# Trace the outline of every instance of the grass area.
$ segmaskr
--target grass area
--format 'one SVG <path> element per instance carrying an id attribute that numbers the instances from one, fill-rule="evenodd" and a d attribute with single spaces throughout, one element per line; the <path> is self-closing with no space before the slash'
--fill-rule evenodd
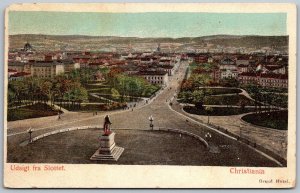
<path id="1" fill-rule="evenodd" d="M 70 105 L 66 104 L 62 105 L 62 107 L 70 111 L 76 111 L 74 112 L 81 111 L 92 111 L 90 112 L 99 111 L 105 111 L 112 110 L 123 109 L 127 105 L 123 103 L 113 103 L 111 104 L 81 104 L 80 106 L 78 105 Z"/>
<path id="2" fill-rule="evenodd" d="M 224 95 L 226 96 L 210 96 L 205 99 L 204 104 L 209 105 L 240 105 L 242 102 L 247 106 L 255 105 L 255 103 L 244 96 L 242 95 L 234 95 L 228 96 Z"/>
<path id="3" fill-rule="evenodd" d="M 112 95 L 98 94 L 99 98 L 100 97 L 106 98 L 117 102 L 137 102 L 141 100 L 141 99 L 136 97 L 124 96 L 125 97 L 119 96 L 118 98 L 114 98 Z"/>
<path id="4" fill-rule="evenodd" d="M 46 137 L 31 144 L 23 147 L 19 146 L 18 140 L 21 141 L 26 139 L 19 135 L 8 139 L 8 146 L 7 161 L 10 163 L 59 163 L 82 164 L 115 164 L 138 165 L 188 165 L 207 166 L 211 165 L 218 166 L 256 166 L 275 167 L 274 163 L 249 148 L 241 148 L 234 145 L 228 145 L 228 148 L 221 148 L 221 154 L 216 154 L 210 153 L 199 141 L 191 137 L 183 135 L 181 137 L 177 134 L 173 133 L 154 131 L 124 130 L 116 130 L 115 142 L 118 146 L 126 148 L 117 162 L 113 161 L 91 161 L 90 158 L 99 147 L 99 142 L 98 138 L 102 131 L 94 129 L 84 130 L 72 131 Z"/>
<path id="5" fill-rule="evenodd" d="M 38 103 L 33 105 L 19 108 L 17 109 L 8 109 L 7 118 L 8 121 L 22 120 L 25 119 L 43 117 L 57 115 L 59 111 L 52 109 L 49 105 L 41 103 Z"/>
<path id="6" fill-rule="evenodd" d="M 12 107 L 24 105 L 30 104 L 31 102 L 26 101 L 28 102 L 22 102 L 24 101 L 19 102 L 15 101 L 15 102 L 10 103 L 9 102 L 8 107 Z"/>
<path id="7" fill-rule="evenodd" d="M 254 108 L 245 108 L 223 107 L 212 107 L 212 111 L 210 112 L 209 113 L 210 116 L 223 116 L 236 115 L 246 113 L 255 111 L 254 110 Z M 196 107 L 190 106 L 186 106 L 182 109 L 185 111 L 192 114 L 203 115 L 208 115 L 208 112 L 204 109 L 197 109 Z"/>
<path id="8" fill-rule="evenodd" d="M 195 69 L 201 65 L 196 63 L 191 63 L 190 65 L 189 63 L 189 69 L 191 73 L 194 69 Z"/>
<path id="9" fill-rule="evenodd" d="M 246 115 L 242 117 L 243 120 L 252 124 L 260 126 L 267 127 L 279 130 L 287 130 L 288 128 L 288 111 L 276 111 L 278 112 L 262 113 L 256 114 L 252 114 Z"/>
<path id="10" fill-rule="evenodd" d="M 88 95 L 88 101 L 91 103 L 108 103 L 108 100 L 103 99 L 95 97 L 96 96 Z"/>
<path id="11" fill-rule="evenodd" d="M 205 89 L 207 88 L 202 88 L 198 90 L 210 90 L 211 94 L 214 95 L 228 94 L 232 94 L 241 93 L 242 91 L 242 90 L 235 88 L 213 88 Z"/>
<path id="12" fill-rule="evenodd" d="M 88 92 L 91 93 L 96 93 L 107 94 L 111 94 L 111 88 L 107 88 L 109 87 L 105 88 L 99 88 L 89 89 Z"/>

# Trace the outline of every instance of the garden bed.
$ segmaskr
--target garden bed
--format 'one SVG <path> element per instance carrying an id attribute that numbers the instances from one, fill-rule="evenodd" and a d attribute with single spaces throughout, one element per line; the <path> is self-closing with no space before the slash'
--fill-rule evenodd
<path id="1" fill-rule="evenodd" d="M 202 90 L 205 91 L 210 90 L 211 94 L 211 95 L 215 95 L 230 94 L 234 94 L 241 93 L 242 91 L 241 89 L 233 88 L 201 88 L 198 90 Z"/>
<path id="2" fill-rule="evenodd" d="M 265 127 L 271 128 L 279 130 L 287 130 L 288 126 L 288 111 L 275 111 L 277 112 L 272 112 L 253 114 L 246 115 L 242 117 L 242 121 L 243 120 L 252 124 Z"/>
<path id="3" fill-rule="evenodd" d="M 33 105 L 19 108 L 15 109 L 8 109 L 7 117 L 7 121 L 13 121 L 26 119 L 42 117 L 57 115 L 59 111 L 52 108 L 49 105 L 41 103 L 38 103 Z"/>
<path id="4" fill-rule="evenodd" d="M 255 102 L 242 95 L 240 95 L 236 94 L 238 95 L 233 95 L 227 96 L 229 95 L 219 96 L 210 96 L 205 99 L 204 104 L 209 105 L 241 105 L 239 104 L 243 103 L 247 106 L 254 106 L 255 104 Z"/>
<path id="5" fill-rule="evenodd" d="M 209 113 L 210 116 L 225 116 L 236 115 L 245 113 L 252 112 L 256 109 L 252 108 L 246 108 L 228 107 L 211 107 L 211 111 Z M 197 107 L 191 106 L 187 106 L 182 109 L 187 112 L 187 113 L 199 115 L 208 115 L 208 112 L 204 109 L 206 108 L 200 109 L 195 108 Z"/>
<path id="6" fill-rule="evenodd" d="M 123 109 L 128 106 L 127 105 L 123 103 L 114 103 L 110 104 L 89 104 L 73 105 L 67 105 L 69 104 L 62 105 L 62 107 L 70 111 L 76 111 L 74 112 L 83 111 L 93 112 L 102 111 L 107 111 L 112 110 Z"/>

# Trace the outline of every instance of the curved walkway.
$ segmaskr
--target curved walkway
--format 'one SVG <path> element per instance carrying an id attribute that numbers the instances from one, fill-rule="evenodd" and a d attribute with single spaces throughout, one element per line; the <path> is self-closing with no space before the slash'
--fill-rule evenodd
<path id="1" fill-rule="evenodd" d="M 89 125 L 91 126 L 86 126 L 76 127 L 66 128 L 45 133 L 32 138 L 31 140 L 29 139 L 26 140 L 19 145 L 24 146 L 30 143 L 32 143 L 45 137 L 46 137 L 57 134 L 66 132 L 79 130 L 90 129 L 97 129 L 101 130 L 104 128 L 102 128 L 97 125 Z M 207 141 L 201 137 L 197 135 L 196 134 L 181 130 L 168 128 L 154 128 L 154 129 L 150 131 L 161 131 L 172 132 L 190 136 L 200 141 L 206 148 L 210 149 L 210 147 Z M 119 128 L 116 130 L 131 130 L 133 129 L 123 128 Z M 149 131 L 151 129 L 146 129 L 146 131 Z M 144 129 L 140 129 L 138 130 L 142 130 Z M 35 131 L 33 130 L 32 130 L 33 132 Z"/>
<path id="2" fill-rule="evenodd" d="M 223 116 L 209 116 L 209 123 L 220 127 L 225 128 L 229 131 L 237 135 L 247 139 L 256 143 L 272 151 L 281 157 L 286 159 L 287 149 L 287 130 L 277 130 L 270 128 L 261 128 L 261 127 L 246 123 L 246 122 L 242 121 L 241 117 L 247 114 L 250 114 L 254 112 L 249 112 L 251 113 L 246 113 L 237 115 Z M 192 114 L 185 112 L 180 104 L 176 102 L 172 106 L 173 109 L 189 117 L 205 123 L 208 121 L 208 116 L 204 115 L 198 115 Z"/>

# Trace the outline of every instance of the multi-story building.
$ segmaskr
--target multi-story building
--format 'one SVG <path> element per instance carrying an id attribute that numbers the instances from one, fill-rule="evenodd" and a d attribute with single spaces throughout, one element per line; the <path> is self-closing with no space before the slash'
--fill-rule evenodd
<path id="1" fill-rule="evenodd" d="M 284 88 L 288 88 L 288 77 L 287 75 L 277 74 L 262 74 L 258 77 L 258 81 L 259 85 L 266 87 L 275 87 Z"/>
<path id="2" fill-rule="evenodd" d="M 80 69 L 80 64 L 79 63 L 75 63 L 72 61 L 62 61 L 62 62 L 64 65 L 64 71 L 67 72 L 71 72 L 73 70 Z"/>
<path id="3" fill-rule="evenodd" d="M 10 62 L 8 65 L 8 69 L 12 70 L 16 70 L 18 72 L 24 72 L 30 74 L 30 76 L 46 78 L 52 78 L 57 75 L 64 73 L 64 64 L 62 63 L 57 62 L 37 61 L 32 61 L 28 63 L 14 62 Z"/>
<path id="4" fill-rule="evenodd" d="M 249 83 L 256 84 L 257 84 L 264 87 L 269 87 L 284 88 L 288 88 L 288 77 L 287 75 L 277 74 L 261 74 L 251 73 L 247 72 L 249 73 L 242 73 L 239 75 L 239 79 L 240 83 L 247 84 L 251 84 Z"/>
<path id="5" fill-rule="evenodd" d="M 238 71 L 236 70 L 225 69 L 221 69 L 220 72 L 220 78 L 222 79 L 231 78 L 235 78 L 235 80 L 238 76 Z"/>
<path id="6" fill-rule="evenodd" d="M 32 76 L 36 77 L 47 78 L 52 78 L 57 75 L 65 73 L 64 72 L 64 64 L 55 62 L 37 62 L 32 64 L 31 72 Z"/>
<path id="7" fill-rule="evenodd" d="M 157 68 L 158 71 L 163 71 L 168 73 L 168 76 L 170 76 L 174 75 L 174 70 L 175 66 L 167 65 L 161 65 L 157 66 Z"/>
<path id="8" fill-rule="evenodd" d="M 240 83 L 245 84 L 257 84 L 257 78 L 256 73 L 250 72 L 244 72 L 240 74 L 239 73 L 238 79 Z"/>
<path id="9" fill-rule="evenodd" d="M 163 71 L 141 71 L 135 74 L 136 75 L 142 77 L 150 83 L 155 85 L 159 85 L 164 86 L 168 84 L 168 73 Z"/>

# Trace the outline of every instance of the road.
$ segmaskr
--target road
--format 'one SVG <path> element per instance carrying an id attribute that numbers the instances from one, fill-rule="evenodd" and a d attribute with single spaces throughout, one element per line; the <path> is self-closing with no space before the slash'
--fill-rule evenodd
<path id="1" fill-rule="evenodd" d="M 187 121 L 187 117 L 186 117 L 171 109 L 169 102 L 174 96 L 183 78 L 189 63 L 182 63 L 180 66 L 176 75 L 170 77 L 169 84 L 159 95 L 146 105 L 127 110 L 103 113 L 93 116 L 92 113 L 67 113 L 63 115 L 61 120 L 57 120 L 57 117 L 46 117 L 28 120 L 23 120 L 11 122 L 8 123 L 8 140 L 14 141 L 16 143 L 20 143 L 28 137 L 26 130 L 30 127 L 36 130 L 33 135 L 34 136 L 53 130 L 64 128 L 77 126 L 96 125 L 102 126 L 105 114 L 109 114 L 111 119 L 112 124 L 111 128 L 118 134 L 118 129 L 125 129 L 142 130 L 149 129 L 149 116 L 152 115 L 154 119 L 153 123 L 155 128 L 160 127 L 185 130 L 193 133 L 205 138 L 205 134 L 211 133 L 212 137 L 209 141 L 209 145 L 214 148 L 225 147 L 223 146 L 230 147 L 230 153 L 227 151 L 220 151 L 221 157 L 226 157 L 234 165 L 235 162 L 245 162 L 246 165 L 258 166 L 255 161 L 262 163 L 265 163 L 265 166 L 278 166 L 278 164 L 262 155 L 255 150 L 251 149 L 246 145 L 239 142 L 225 135 L 210 129 L 204 125 L 200 125 L 192 121 Z M 215 156 L 217 155 L 212 153 L 211 156 Z M 251 161 L 251 164 L 247 163 Z"/>

